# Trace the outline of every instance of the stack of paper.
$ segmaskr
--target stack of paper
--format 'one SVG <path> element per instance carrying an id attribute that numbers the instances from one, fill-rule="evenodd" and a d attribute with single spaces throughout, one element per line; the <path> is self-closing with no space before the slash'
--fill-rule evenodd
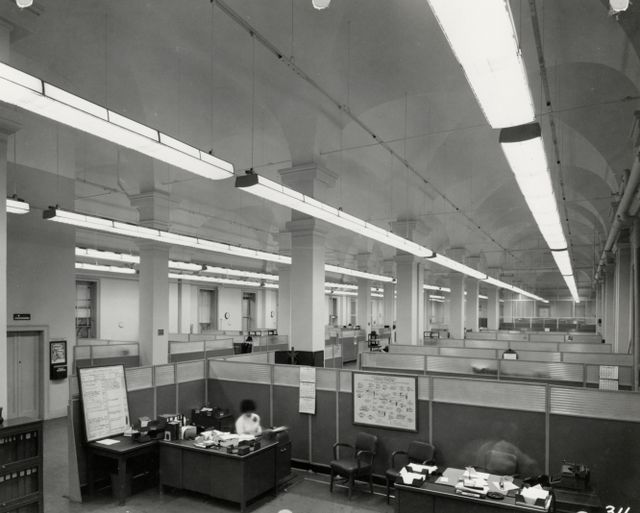
<path id="1" fill-rule="evenodd" d="M 427 474 L 431 474 L 437 470 L 437 466 L 422 465 L 420 464 L 413 463 L 409 463 L 408 468 L 413 472 L 426 472 Z"/>
<path id="2" fill-rule="evenodd" d="M 541 499 L 546 502 L 546 501 L 549 496 L 549 491 L 544 489 L 539 485 L 535 485 L 537 486 L 522 489 L 521 494 L 526 504 L 533 505 L 535 504 L 537 500 Z"/>
<path id="3" fill-rule="evenodd" d="M 409 471 L 406 467 L 403 467 L 399 473 L 403 480 L 403 484 L 412 484 L 414 480 L 425 480 L 425 475 L 421 473 L 417 473 Z"/>

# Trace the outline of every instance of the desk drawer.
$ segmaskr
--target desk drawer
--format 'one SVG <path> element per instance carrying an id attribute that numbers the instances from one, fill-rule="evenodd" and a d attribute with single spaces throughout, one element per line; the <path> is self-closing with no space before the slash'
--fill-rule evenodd
<path id="1" fill-rule="evenodd" d="M 183 488 L 182 463 L 182 457 L 183 451 L 179 448 L 162 445 L 161 444 L 159 452 L 159 460 L 160 484 L 177 488 Z"/>

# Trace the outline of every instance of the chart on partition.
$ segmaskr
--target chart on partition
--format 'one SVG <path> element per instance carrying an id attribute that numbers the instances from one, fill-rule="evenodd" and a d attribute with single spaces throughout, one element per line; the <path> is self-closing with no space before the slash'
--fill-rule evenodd
<path id="1" fill-rule="evenodd" d="M 362 424 L 401 430 L 417 431 L 417 379 L 412 377 L 361 373 L 353 372 L 353 398 L 354 424 Z"/>
<path id="2" fill-rule="evenodd" d="M 87 441 L 92 441 L 123 433 L 128 428 L 129 416 L 124 368 L 121 364 L 114 366 L 83 368 L 79 369 L 80 390 L 82 399 Z"/>

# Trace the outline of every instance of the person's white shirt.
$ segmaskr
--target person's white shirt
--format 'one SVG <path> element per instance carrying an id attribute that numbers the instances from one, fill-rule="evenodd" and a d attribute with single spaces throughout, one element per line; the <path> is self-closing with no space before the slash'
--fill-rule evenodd
<path id="1" fill-rule="evenodd" d="M 238 434 L 258 435 L 262 433 L 262 429 L 260 423 L 260 418 L 258 414 L 252 412 L 248 413 L 244 413 L 237 419 L 235 425 L 237 435 Z"/>

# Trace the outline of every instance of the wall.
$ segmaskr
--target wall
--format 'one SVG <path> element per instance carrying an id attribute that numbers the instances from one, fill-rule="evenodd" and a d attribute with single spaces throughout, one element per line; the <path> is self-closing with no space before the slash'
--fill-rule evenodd
<path id="1" fill-rule="evenodd" d="M 138 341 L 139 331 L 139 315 L 138 311 L 139 287 L 137 280 L 106 277 L 99 277 L 98 282 L 98 338 L 108 340 L 131 341 Z"/>
<path id="2" fill-rule="evenodd" d="M 218 288 L 218 330 L 242 330 L 242 289 Z M 229 312 L 229 318 L 225 320 L 224 315 Z"/>
<path id="3" fill-rule="evenodd" d="M 12 165 L 9 169 L 8 188 L 15 191 L 32 205 L 32 211 L 25 215 L 9 215 L 7 225 L 8 236 L 7 251 L 7 298 L 8 330 L 15 326 L 22 329 L 28 327 L 48 327 L 49 339 L 66 339 L 68 355 L 72 355 L 76 341 L 75 332 L 75 233 L 73 228 L 61 224 L 42 220 L 42 208 L 57 202 L 64 208 L 72 208 L 73 185 L 64 178 L 21 166 L 17 169 Z M 43 415 L 45 419 L 65 416 L 68 400 L 68 380 L 49 381 L 48 339 L 42 349 Z M 12 320 L 14 313 L 31 313 L 31 320 L 19 322 Z"/>

